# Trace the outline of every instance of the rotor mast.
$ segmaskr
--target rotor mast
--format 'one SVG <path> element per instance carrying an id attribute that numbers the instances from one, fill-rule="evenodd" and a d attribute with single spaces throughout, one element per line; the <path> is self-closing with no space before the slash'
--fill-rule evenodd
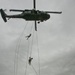
<path id="1" fill-rule="evenodd" d="M 36 11 L 36 2 L 37 1 L 33 0 L 33 7 Z"/>
<path id="2" fill-rule="evenodd" d="M 36 10 L 36 0 L 33 0 L 33 9 Z M 35 27 L 35 31 L 37 31 L 37 25 L 36 20 L 34 21 Z M 35 13 L 35 12 L 34 11 L 34 13 Z"/>

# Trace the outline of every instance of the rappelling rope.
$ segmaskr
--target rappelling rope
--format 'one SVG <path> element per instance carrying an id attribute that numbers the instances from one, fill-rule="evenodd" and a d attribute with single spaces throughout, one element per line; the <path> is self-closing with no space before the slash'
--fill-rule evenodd
<path id="1" fill-rule="evenodd" d="M 21 39 L 27 26 L 28 22 L 27 22 L 19 38 L 17 44 L 15 51 L 14 64 L 14 75 L 17 75 L 18 71 L 18 57 L 20 45 Z"/>
<path id="2" fill-rule="evenodd" d="M 30 57 L 31 57 L 32 53 L 32 51 L 33 47 L 32 49 L 33 44 L 34 34 L 34 26 L 33 29 L 32 33 L 33 33 L 31 45 Z"/>
<path id="3" fill-rule="evenodd" d="M 25 75 L 27 75 L 27 67 L 28 67 L 28 64 L 27 64 L 29 59 L 29 57 L 32 57 L 32 46 L 33 46 L 34 32 L 35 32 L 34 27 L 31 27 L 30 33 L 32 31 L 32 39 L 31 40 L 30 39 L 28 39 L 28 51 L 27 51 L 27 62 L 26 63 Z M 38 75 L 38 73 L 37 72 L 33 65 L 31 64 L 31 66 L 34 71 L 36 75 Z M 31 45 L 30 45 L 30 41 L 31 41 Z M 33 29 L 33 30 L 32 29 Z M 30 46 L 29 45 L 30 45 Z M 31 48 L 30 47 L 31 47 Z M 29 48 L 30 48 L 30 49 Z M 29 66 L 30 66 L 30 65 Z"/>
<path id="4" fill-rule="evenodd" d="M 25 74 L 23 75 L 27 75 L 27 70 L 28 64 L 28 60 L 29 48 L 29 39 L 28 41 L 28 47 L 27 56 L 26 63 Z"/>
<path id="5" fill-rule="evenodd" d="M 34 67 L 32 66 L 34 65 L 31 65 L 36 74 L 37 75 L 38 75 L 38 74 Z"/>
<path id="6" fill-rule="evenodd" d="M 39 75 L 40 75 L 40 57 L 39 50 L 38 39 L 38 33 L 36 31 L 36 33 L 37 45 L 38 57 L 38 61 L 39 71 Z"/>
<path id="7" fill-rule="evenodd" d="M 36 40 L 37 44 L 36 42 L 37 46 L 38 56 L 38 60 L 39 72 L 37 74 L 37 72 L 33 66 L 31 63 L 31 65 L 33 69 L 36 74 L 36 75 L 40 75 L 40 57 L 39 52 L 38 39 L 38 35 L 37 31 L 34 30 L 34 28 L 33 28 L 33 32 L 32 41 L 30 53 L 30 58 L 32 54 L 32 49 L 34 36 L 34 32 L 36 32 Z"/>
<path id="8" fill-rule="evenodd" d="M 38 46 L 38 33 L 36 32 L 37 51 L 38 51 L 38 66 L 39 66 L 39 72 L 37 73 L 36 69 L 34 68 L 34 66 L 31 64 L 31 65 L 35 73 L 36 73 L 36 75 L 40 75 L 40 55 L 39 55 L 39 46 Z M 34 34 L 34 31 L 33 31 L 33 34 Z M 32 54 L 32 51 L 31 54 Z M 34 43 L 32 42 L 32 43 Z M 34 37 L 34 36 L 33 37 Z M 33 44 L 32 44 L 33 45 Z"/>
<path id="9" fill-rule="evenodd" d="M 19 38 L 19 41 L 18 41 L 18 47 L 17 47 L 17 50 L 15 50 L 15 58 L 17 58 L 14 60 L 14 75 L 17 75 L 18 74 L 18 54 L 19 54 L 19 47 L 20 47 L 21 39 L 23 35 L 26 28 L 26 27 L 28 23 L 26 25 L 22 33 Z M 33 46 L 33 39 L 34 39 L 34 29 L 32 25 L 30 30 L 30 32 L 32 32 L 33 33 L 32 40 L 31 40 L 31 45 L 30 45 L 30 40 L 28 39 L 28 47 L 27 48 L 29 49 L 27 50 L 27 59 L 26 60 L 27 60 L 27 62 L 26 63 L 25 73 L 24 74 L 27 75 L 28 59 L 29 59 L 29 55 L 31 57 L 32 54 L 32 49 L 33 47 L 32 46 Z M 39 56 L 38 35 L 36 31 L 36 40 L 37 40 L 37 51 L 38 51 L 38 65 L 39 65 L 39 74 L 31 63 L 31 66 L 36 74 L 36 75 L 40 75 L 40 56 Z M 17 65 L 16 65 L 16 70 L 15 70 L 15 61 L 17 63 Z M 31 47 L 31 50 L 30 50 L 30 47 Z M 33 29 L 33 32 L 32 29 Z M 16 53 L 17 53 L 17 56 Z M 17 60 L 16 60 L 17 59 Z"/>
<path id="10" fill-rule="evenodd" d="M 28 60 L 31 53 L 28 52 L 31 51 L 30 48 L 30 39 L 28 39 L 28 45 L 27 56 L 27 60 L 26 64 L 25 75 L 27 75 L 27 70 L 28 64 Z M 32 24 L 30 31 L 29 31 L 31 34 L 33 26 Z"/>
<path id="11" fill-rule="evenodd" d="M 30 54 L 29 52 L 29 57 L 31 57 L 32 51 L 33 42 L 34 32 L 33 23 L 30 30 L 30 31 L 32 39 L 30 41 L 30 38 L 28 41 L 30 46 L 28 47 L 30 48 L 29 50 Z M 31 44 L 30 42 L 31 41 Z"/>
<path id="12" fill-rule="evenodd" d="M 18 57 L 19 51 L 21 40 L 25 30 L 28 23 L 29 22 L 27 22 L 24 28 L 24 29 L 21 34 L 18 40 L 17 45 L 15 51 L 14 64 L 14 75 L 18 75 Z M 29 52 L 29 39 L 28 42 L 28 46 L 27 59 L 25 72 L 25 75 L 27 74 L 27 68 L 28 64 L 27 66 L 28 60 L 28 56 L 29 54 L 31 58 L 32 50 L 33 43 L 34 33 L 34 29 L 32 25 L 30 31 L 31 32 L 33 33 L 31 45 L 30 55 Z M 38 59 L 39 71 L 39 75 L 40 75 L 40 61 L 39 54 L 38 41 L 38 34 L 36 32 L 37 45 L 38 55 Z M 38 75 L 38 74 L 33 66 L 34 65 L 31 65 L 36 74 L 37 75 Z M 33 28 L 33 32 L 32 30 Z"/>
<path id="13" fill-rule="evenodd" d="M 32 52 L 33 48 L 32 49 L 33 44 L 34 34 L 35 30 L 33 26 L 33 33 L 32 40 L 31 47 L 30 58 L 32 56 Z M 37 71 L 36 70 L 32 64 L 31 65 L 33 69 L 36 74 L 37 75 L 38 75 Z"/>

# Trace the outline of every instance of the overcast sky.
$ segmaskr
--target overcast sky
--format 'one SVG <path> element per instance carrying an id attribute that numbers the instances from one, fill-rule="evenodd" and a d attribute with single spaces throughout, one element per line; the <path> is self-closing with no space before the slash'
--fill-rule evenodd
<path id="1" fill-rule="evenodd" d="M 37 30 L 38 36 L 38 41 L 40 57 L 40 74 L 43 75 L 75 75 L 75 0 L 36 0 L 37 3 L 36 4 L 37 9 L 41 10 L 52 11 L 62 11 L 62 14 L 50 14 L 51 18 L 49 20 L 39 24 L 38 27 L 38 32 Z M 11 19 L 6 23 L 5 24 L 1 17 L 0 18 L 0 75 L 22 75 L 20 74 L 25 75 L 26 63 L 27 54 L 28 46 L 28 42 L 25 37 L 25 36 L 29 34 L 31 26 L 33 25 L 33 22 L 28 22 L 24 20 L 20 19 Z M 7 11 L 10 9 L 32 9 L 33 7 L 33 0 L 0 0 L 0 8 L 7 9 L 6 13 L 9 14 L 14 13 Z M 33 47 L 32 54 L 33 59 L 32 63 L 34 67 L 35 66 L 36 71 L 38 71 L 38 64 L 37 53 L 36 46 L 37 48 L 36 41 L 36 37 L 34 37 Z M 31 66 L 28 66 L 27 75 L 35 75 L 35 73 Z M 23 31 L 26 24 L 27 24 L 26 30 L 25 30 L 23 35 L 22 35 L 20 39 L 19 38 Z M 18 58 L 17 57 L 16 59 L 15 53 L 18 53 Z M 14 61 L 14 60 L 16 60 L 15 64 Z M 16 11 L 15 14 L 17 14 Z M 22 39 L 21 40 L 21 41 L 18 40 Z M 17 58 L 18 60 L 18 62 L 17 62 Z M 17 66 L 17 63 L 19 64 Z M 17 74 L 16 73 L 17 71 Z"/>

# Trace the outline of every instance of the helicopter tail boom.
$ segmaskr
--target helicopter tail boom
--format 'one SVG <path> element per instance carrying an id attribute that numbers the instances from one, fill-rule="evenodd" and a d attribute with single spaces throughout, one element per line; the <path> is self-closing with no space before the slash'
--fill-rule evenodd
<path id="1" fill-rule="evenodd" d="M 4 21 L 5 22 L 7 22 L 6 18 L 6 14 L 3 9 L 0 9 L 1 14 L 2 18 Z"/>

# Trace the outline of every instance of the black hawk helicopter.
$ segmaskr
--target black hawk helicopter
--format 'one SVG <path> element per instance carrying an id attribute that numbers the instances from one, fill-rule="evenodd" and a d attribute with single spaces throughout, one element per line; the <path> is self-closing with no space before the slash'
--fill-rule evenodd
<path id="1" fill-rule="evenodd" d="M 33 0 L 33 9 L 29 10 L 29 9 L 22 10 L 10 9 L 10 11 L 21 12 L 23 12 L 21 14 L 13 15 L 7 15 L 2 8 L 1 10 L 0 8 L 1 15 L 5 23 L 6 21 L 7 23 L 7 19 L 6 18 L 10 19 L 11 18 L 21 18 L 26 20 L 27 21 L 34 21 L 35 25 L 35 31 L 37 31 L 37 20 L 38 22 L 38 23 L 48 20 L 50 18 L 50 14 L 48 13 L 61 14 L 63 12 L 59 12 L 49 11 L 44 11 L 36 10 L 36 0 Z"/>

